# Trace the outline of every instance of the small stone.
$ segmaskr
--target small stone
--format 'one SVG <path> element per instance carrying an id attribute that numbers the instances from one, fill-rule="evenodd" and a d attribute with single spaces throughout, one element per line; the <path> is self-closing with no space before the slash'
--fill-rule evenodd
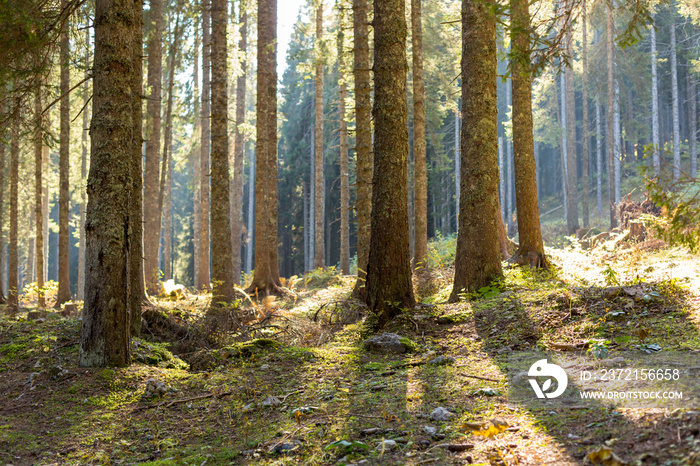
<path id="1" fill-rule="evenodd" d="M 415 349 L 415 344 L 408 339 L 400 336 L 394 333 L 388 333 L 386 332 L 379 335 L 376 335 L 364 341 L 363 346 L 367 351 L 371 351 L 401 354 L 411 352 Z"/>
<path id="2" fill-rule="evenodd" d="M 286 443 L 282 443 L 277 445 L 273 448 L 272 452 L 277 454 L 282 453 L 286 453 L 291 451 L 295 449 L 296 445 Z"/>
<path id="3" fill-rule="evenodd" d="M 165 383 L 159 380 L 153 378 L 147 379 L 144 395 L 146 398 L 163 396 L 169 390 Z"/>
<path id="4" fill-rule="evenodd" d="M 255 404 L 253 403 L 248 403 L 250 404 L 246 404 L 243 408 L 243 412 L 250 412 L 254 410 L 255 408 Z"/>
<path id="5" fill-rule="evenodd" d="M 429 436 L 434 437 L 438 432 L 437 428 L 432 426 L 424 426 L 423 429 L 424 433 Z"/>
<path id="6" fill-rule="evenodd" d="M 440 355 L 428 361 L 429 366 L 430 365 L 445 365 L 454 364 L 456 360 L 455 359 L 454 357 L 450 356 L 445 357 L 447 356 Z"/>
<path id="7" fill-rule="evenodd" d="M 260 366 L 260 370 L 266 370 L 270 369 L 270 365 L 268 364 L 264 364 Z"/>
<path id="8" fill-rule="evenodd" d="M 378 442 L 378 444 L 376 450 L 379 451 L 392 451 L 398 448 L 397 442 L 393 440 L 391 440 L 385 439 L 385 440 Z"/>
<path id="9" fill-rule="evenodd" d="M 261 405 L 264 407 L 272 406 L 276 406 L 282 404 L 281 400 L 278 398 L 274 396 L 269 396 L 264 400 L 262 401 Z"/>
<path id="10" fill-rule="evenodd" d="M 453 417 L 454 417 L 454 413 L 450 412 L 450 411 L 443 407 L 439 407 L 435 409 L 430 413 L 430 418 L 435 421 L 442 422 L 447 421 Z"/>

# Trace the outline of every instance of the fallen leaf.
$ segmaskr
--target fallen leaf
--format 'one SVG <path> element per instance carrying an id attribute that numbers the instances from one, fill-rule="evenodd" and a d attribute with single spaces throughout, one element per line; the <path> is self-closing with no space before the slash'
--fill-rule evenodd
<path id="1" fill-rule="evenodd" d="M 605 466 L 628 466 L 629 464 L 621 459 L 608 447 L 603 445 L 596 450 L 588 454 L 587 458 L 591 463 L 595 465 L 599 464 Z"/>

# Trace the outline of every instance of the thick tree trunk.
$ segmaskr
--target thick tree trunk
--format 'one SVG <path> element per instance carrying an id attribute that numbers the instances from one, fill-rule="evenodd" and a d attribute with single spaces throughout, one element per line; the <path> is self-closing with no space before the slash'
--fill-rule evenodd
<path id="1" fill-rule="evenodd" d="M 677 65 L 677 46 L 675 24 L 671 24 L 670 29 L 671 42 L 670 47 L 671 56 L 672 98 L 673 135 L 673 181 L 677 181 L 680 177 L 681 169 L 680 146 L 681 145 L 680 130 L 679 101 L 679 91 Z"/>
<path id="2" fill-rule="evenodd" d="M 19 264 L 18 249 L 18 194 L 20 138 L 20 112 L 21 102 L 16 98 L 15 113 L 12 118 L 11 138 L 10 147 L 10 210 L 9 233 L 9 246 L 8 263 L 9 267 L 8 278 L 8 307 L 11 313 L 19 310 L 18 291 L 19 283 L 18 268 Z"/>
<path id="3" fill-rule="evenodd" d="M 582 0 L 582 67 L 582 116 L 583 120 L 582 127 L 582 176 L 581 181 L 583 189 L 581 194 L 582 206 L 582 219 L 584 228 L 590 228 L 589 203 L 589 145 L 590 141 L 589 132 L 589 127 L 588 82 L 587 77 L 588 73 L 587 64 L 587 11 L 586 0 Z"/>
<path id="4" fill-rule="evenodd" d="M 37 306 L 41 309 L 46 307 L 44 291 L 44 281 L 43 272 L 44 264 L 43 211 L 42 207 L 43 181 L 42 173 L 43 159 L 43 132 L 42 103 L 41 94 L 42 90 L 40 86 L 36 91 L 35 98 L 35 128 L 34 141 L 35 167 L 35 227 L 36 281 L 38 293 L 37 294 L 38 301 Z"/>
<path id="5" fill-rule="evenodd" d="M 247 48 L 247 4 L 246 0 L 240 0 L 239 5 L 240 37 L 238 47 L 242 58 L 240 63 L 241 73 L 237 78 L 236 89 L 236 120 L 234 150 L 234 174 L 232 188 L 232 243 L 233 281 L 234 285 L 240 285 L 241 279 L 241 249 L 243 214 L 243 202 L 244 180 L 243 174 L 244 166 L 244 149 L 245 141 L 240 127 L 245 123 L 246 100 Z"/>
<path id="6" fill-rule="evenodd" d="M 654 21 L 650 29 L 651 51 L 652 94 L 652 132 L 653 154 L 653 159 L 654 175 L 658 177 L 660 170 L 660 155 L 659 118 L 659 109 L 658 104 L 659 100 L 658 91 L 658 81 L 657 64 L 658 58 L 657 49 L 656 32 L 655 15 L 651 14 Z"/>
<path id="7" fill-rule="evenodd" d="M 277 75 L 276 67 L 277 59 L 277 36 L 276 32 L 277 16 L 277 0 L 258 0 L 258 42 L 257 46 L 258 62 L 257 78 L 256 133 L 257 148 L 256 153 L 255 208 L 256 213 L 255 226 L 255 261 L 254 276 L 248 291 L 262 295 L 280 292 L 279 268 L 277 254 L 277 178 L 278 174 L 277 161 Z"/>
<path id="8" fill-rule="evenodd" d="M 151 26 L 150 31 L 150 37 L 147 45 L 148 63 L 148 80 L 147 84 L 150 89 L 150 94 L 147 102 L 146 125 L 146 145 L 144 187 L 144 225 L 145 229 L 144 240 L 144 249 L 145 257 L 144 264 L 147 293 L 157 295 L 159 291 L 159 266 L 158 262 L 160 239 L 160 231 L 162 210 L 159 210 L 159 197 L 161 134 L 162 63 L 163 9 L 163 0 L 150 0 L 150 6 L 148 22 Z"/>
<path id="9" fill-rule="evenodd" d="M 194 256 L 193 263 L 193 285 L 195 289 L 199 289 L 200 281 L 200 264 L 199 259 L 200 255 L 201 235 L 200 229 L 201 191 L 201 121 L 200 104 L 199 81 L 199 49 L 200 45 L 199 36 L 199 22 L 195 19 L 194 60 L 193 76 L 194 86 L 193 96 L 194 104 L 194 132 L 195 144 L 192 155 L 193 175 L 193 249 Z"/>
<path id="10" fill-rule="evenodd" d="M 501 216 L 503 221 L 507 217 L 506 208 L 506 201 L 505 194 L 506 196 L 505 182 L 506 178 L 504 157 L 503 152 L 503 137 L 499 135 L 498 140 L 498 153 L 499 175 L 499 192 L 500 196 L 499 199 Z M 459 198 L 459 191 L 457 195 Z"/>
<path id="11" fill-rule="evenodd" d="M 540 224 L 534 151 L 531 81 L 532 77 L 530 57 L 531 52 L 529 0 L 510 0 L 511 18 L 511 36 L 514 59 L 512 67 L 512 99 L 514 162 L 516 207 L 519 238 L 519 249 L 511 259 L 515 263 L 526 264 L 534 268 L 548 269 L 550 265 L 545 255 Z"/>
<path id="12" fill-rule="evenodd" d="M 407 201 L 407 159 L 409 150 L 408 143 L 406 85 L 406 37 L 405 4 L 403 0 L 374 1 L 375 52 L 375 98 L 373 113 L 375 125 L 373 186 L 371 220 L 371 235 L 366 289 L 368 306 L 376 315 L 378 327 L 382 327 L 403 309 L 411 309 L 415 303 L 411 279 L 408 206 Z"/>
<path id="13" fill-rule="evenodd" d="M 79 250 L 78 269 L 77 300 L 84 300 L 85 272 L 85 227 L 87 200 L 85 186 L 87 175 L 88 140 L 89 132 L 89 110 L 87 107 L 90 90 L 88 80 L 83 84 L 83 108 L 82 131 L 81 146 L 82 152 L 81 157 L 80 200 L 79 213 L 80 217 L 79 222 Z M 85 59 L 86 67 L 89 66 L 89 51 L 87 46 Z M 86 42 L 89 42 L 89 30 L 86 30 Z M 89 71 L 86 71 L 86 78 Z"/>
<path id="14" fill-rule="evenodd" d="M 567 224 L 569 234 L 575 234 L 579 227 L 578 218 L 577 170 L 576 118 L 574 86 L 574 77 L 572 65 L 566 67 L 565 76 L 566 98 L 566 121 L 567 143 Z M 566 47 L 567 55 L 573 58 L 573 51 L 572 47 L 573 37 L 573 24 L 569 24 L 566 34 Z M 573 0 L 567 0 L 567 8 L 570 12 L 573 7 Z"/>
<path id="15" fill-rule="evenodd" d="M 353 296 L 363 299 L 366 295 L 365 282 L 369 252 L 371 225 L 373 157 L 372 151 L 370 79 L 370 65 L 368 23 L 368 0 L 353 0 L 354 61 L 353 68 L 355 87 L 356 147 L 357 195 L 356 193 L 358 279 L 353 291 Z"/>
<path id="16" fill-rule="evenodd" d="M 413 141 L 414 151 L 415 191 L 415 210 L 414 259 L 413 263 L 414 267 L 423 267 L 427 257 L 427 176 L 426 153 L 426 127 L 425 88 L 423 76 L 423 46 L 421 16 L 421 0 L 411 0 L 411 25 L 413 80 L 413 113 L 414 123 L 413 127 L 414 135 Z"/>
<path id="17" fill-rule="evenodd" d="M 689 71 L 688 82 L 689 119 L 689 130 L 690 168 L 690 174 L 692 178 L 697 178 L 697 109 L 696 76 L 693 71 Z"/>
<path id="18" fill-rule="evenodd" d="M 324 248 L 324 179 L 323 165 L 324 157 L 323 132 L 323 98 L 324 76 L 323 23 L 323 0 L 316 0 L 316 32 L 314 49 L 315 57 L 315 137 L 315 158 L 314 162 L 315 168 L 314 176 L 315 194 L 314 202 L 315 206 L 315 236 L 314 240 L 315 244 L 314 268 L 324 267 L 325 263 Z"/>
<path id="19" fill-rule="evenodd" d="M 349 274 L 349 216 L 348 155 L 347 126 L 345 110 L 347 95 L 347 85 L 345 77 L 345 67 L 344 26 L 343 22 L 344 16 L 343 10 L 341 8 L 339 17 L 338 40 L 338 64 L 340 89 L 339 94 L 339 114 L 340 126 L 339 130 L 340 146 L 339 164 L 340 168 L 340 219 L 341 223 L 340 230 L 340 272 L 345 275 Z"/>
<path id="20" fill-rule="evenodd" d="M 499 212 L 498 195 L 499 178 L 497 160 L 497 106 L 496 87 L 497 65 L 496 42 L 496 17 L 485 3 L 474 0 L 465 0 L 462 4 L 462 139 L 461 144 L 462 170 L 461 206 L 455 263 L 455 275 L 453 289 L 449 300 L 456 303 L 461 293 L 475 291 L 490 284 L 492 280 L 502 277 L 501 258 L 498 230 L 498 216 Z"/>
<path id="21" fill-rule="evenodd" d="M 613 35 L 613 30 L 612 7 L 609 2 L 606 5 L 606 35 L 607 63 L 607 131 L 606 135 L 608 158 L 608 196 L 610 220 L 610 229 L 617 227 L 616 208 L 614 193 L 614 164 L 613 160 L 615 155 L 614 150 L 614 139 L 613 141 L 614 125 L 613 117 L 614 111 L 614 80 Z"/>
<path id="22" fill-rule="evenodd" d="M 233 279 L 233 268 L 231 244 L 229 158 L 228 123 L 228 88 L 227 45 L 227 0 L 212 0 L 211 18 L 212 22 L 212 38 L 211 49 L 212 69 L 211 92 L 212 99 L 211 128 L 212 137 L 211 164 L 211 192 L 213 201 L 211 209 L 212 261 L 212 272 L 213 292 L 212 303 L 217 304 L 222 301 L 231 302 L 234 296 Z"/>
<path id="23" fill-rule="evenodd" d="M 211 54 L 210 23 L 211 15 L 210 6 L 212 0 L 202 0 L 203 18 L 203 59 L 202 74 L 203 78 L 202 85 L 201 148 L 200 171 L 200 232 L 199 271 L 200 282 L 196 287 L 201 290 L 209 290 L 211 285 L 210 264 L 210 169 L 211 106 L 210 95 L 211 86 L 210 82 Z"/>
<path id="24" fill-rule="evenodd" d="M 137 62 L 134 51 L 134 38 L 140 25 L 139 11 L 140 1 L 128 0 L 97 0 L 95 15 L 95 41 L 93 99 L 93 116 L 91 126 L 91 164 L 87 187 L 88 201 L 86 228 L 86 276 L 85 299 L 79 348 L 79 363 L 84 366 L 122 366 L 130 363 L 130 319 L 131 287 L 133 226 L 141 221 L 141 216 L 135 217 L 133 196 L 137 195 L 135 180 L 135 140 L 140 141 L 140 135 L 133 134 L 137 127 L 133 119 L 136 114 L 134 94 L 140 90 L 140 79 L 136 89 Z"/>
<path id="25" fill-rule="evenodd" d="M 58 279 L 59 283 L 55 307 L 60 309 L 61 305 L 71 299 L 70 290 L 69 259 L 69 200 L 70 140 L 70 99 L 67 97 L 60 100 L 60 135 L 59 168 L 60 187 L 59 192 L 59 229 L 58 244 L 59 248 L 58 259 Z M 70 88 L 70 75 L 69 66 L 70 54 L 69 31 L 69 21 L 67 20 L 64 24 L 60 37 L 60 87 L 61 95 L 66 95 Z M 66 8 L 67 0 L 62 0 L 62 8 Z"/>

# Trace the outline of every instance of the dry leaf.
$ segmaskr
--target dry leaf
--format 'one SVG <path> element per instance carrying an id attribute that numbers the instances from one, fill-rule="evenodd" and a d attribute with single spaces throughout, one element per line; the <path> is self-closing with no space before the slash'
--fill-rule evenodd
<path id="1" fill-rule="evenodd" d="M 609 447 L 603 445 L 596 450 L 590 453 L 587 457 L 592 464 L 596 465 L 598 464 L 606 466 L 627 466 L 630 464 L 620 459 Z"/>

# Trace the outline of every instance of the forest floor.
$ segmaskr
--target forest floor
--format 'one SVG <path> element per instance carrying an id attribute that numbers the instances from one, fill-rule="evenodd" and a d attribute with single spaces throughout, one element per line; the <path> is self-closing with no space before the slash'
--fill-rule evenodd
<path id="1" fill-rule="evenodd" d="M 296 292 L 291 298 L 254 304 L 244 298 L 233 311 L 243 316 L 231 327 L 237 338 L 196 336 L 207 302 L 205 295 L 155 301 L 159 308 L 147 311 L 144 339 L 134 340 L 135 363 L 126 368 L 91 369 L 77 366 L 80 319 L 50 314 L 31 321 L 26 312 L 0 318 L 0 464 L 143 464 L 156 465 L 281 464 L 410 465 L 478 464 L 488 465 L 547 464 L 555 465 L 604 464 L 700 465 L 700 408 L 687 402 L 682 409 L 621 408 L 592 401 L 584 405 L 534 410 L 510 401 L 506 362 L 512 351 L 547 350 L 555 354 L 594 348 L 609 352 L 682 352 L 700 361 L 700 260 L 682 250 L 621 244 L 613 239 L 587 252 L 577 246 L 547 250 L 558 270 L 542 276 L 519 268 L 506 268 L 504 282 L 483 291 L 483 297 L 446 305 L 452 278 L 451 266 L 420 271 L 414 282 L 421 305 L 393 320 L 384 331 L 397 333 L 415 342 L 415 351 L 403 354 L 370 353 L 362 347 L 364 306 L 349 298 L 354 279 L 319 271 L 288 285 Z M 441 422 L 430 417 L 439 406 L 453 414 Z M 492 432 L 475 433 L 480 423 L 496 418 Z M 441 365 L 427 362 L 444 355 Z"/>

